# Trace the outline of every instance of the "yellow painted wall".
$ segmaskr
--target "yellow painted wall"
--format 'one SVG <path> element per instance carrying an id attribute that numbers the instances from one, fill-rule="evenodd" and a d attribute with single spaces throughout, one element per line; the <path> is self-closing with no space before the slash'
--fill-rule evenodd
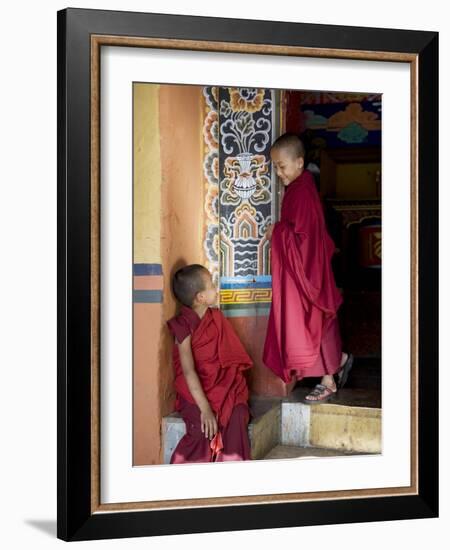
<path id="1" fill-rule="evenodd" d="M 381 169 L 380 163 L 340 163 L 336 165 L 336 198 L 376 198 L 376 172 Z"/>
<path id="2" fill-rule="evenodd" d="M 159 85 L 136 83 L 133 88 L 134 92 L 134 245 L 134 263 L 161 263 L 160 248 L 161 178 L 160 134 L 159 129 Z"/>

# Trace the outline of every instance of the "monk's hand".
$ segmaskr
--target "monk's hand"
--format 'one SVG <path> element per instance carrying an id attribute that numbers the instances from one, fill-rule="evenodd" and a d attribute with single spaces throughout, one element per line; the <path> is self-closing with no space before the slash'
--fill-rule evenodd
<path id="1" fill-rule="evenodd" d="M 209 407 L 206 409 L 201 411 L 201 429 L 202 433 L 204 433 L 207 438 L 211 439 L 217 433 L 218 427 L 217 420 L 211 408 Z"/>
<path id="2" fill-rule="evenodd" d="M 266 231 L 265 235 L 267 240 L 270 240 L 272 236 L 273 228 L 273 224 L 269 224 Z"/>

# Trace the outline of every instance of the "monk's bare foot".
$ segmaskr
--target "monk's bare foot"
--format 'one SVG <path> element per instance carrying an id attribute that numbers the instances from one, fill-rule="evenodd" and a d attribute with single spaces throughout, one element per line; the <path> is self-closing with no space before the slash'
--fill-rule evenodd
<path id="1" fill-rule="evenodd" d="M 329 388 L 333 391 L 336 391 L 336 384 L 333 375 L 326 375 L 322 377 L 321 384 Z"/>
<path id="2" fill-rule="evenodd" d="M 337 389 L 336 384 L 332 375 L 325 375 L 322 379 L 320 384 L 316 385 L 314 389 L 307 395 L 305 397 L 306 402 L 315 402 L 326 401 L 336 393 Z"/>

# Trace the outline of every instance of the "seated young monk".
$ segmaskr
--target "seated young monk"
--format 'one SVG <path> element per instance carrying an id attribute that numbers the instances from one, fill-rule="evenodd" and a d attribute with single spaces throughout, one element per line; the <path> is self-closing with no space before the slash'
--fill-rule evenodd
<path id="1" fill-rule="evenodd" d="M 201 265 L 193 264 L 182 268 L 175 273 L 172 283 L 173 291 L 177 299 L 182 305 L 180 314 L 166 322 L 175 339 L 173 350 L 173 361 L 175 373 L 175 388 L 177 393 L 175 407 L 180 413 L 186 425 L 186 433 L 174 450 L 170 463 L 212 462 L 250 460 L 250 447 L 247 428 L 249 419 L 248 392 L 244 371 L 252 366 L 252 362 L 229 322 L 219 309 L 209 307 L 216 303 L 217 293 L 208 270 Z"/>

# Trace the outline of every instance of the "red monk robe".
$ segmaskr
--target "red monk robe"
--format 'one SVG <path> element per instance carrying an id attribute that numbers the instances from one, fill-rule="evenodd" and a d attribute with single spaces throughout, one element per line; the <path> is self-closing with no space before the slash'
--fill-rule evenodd
<path id="1" fill-rule="evenodd" d="M 191 333 L 191 345 L 196 371 L 203 389 L 212 409 L 217 415 L 219 431 L 211 442 L 201 431 L 200 410 L 190 392 L 183 373 L 177 344 L 173 345 L 173 359 L 175 374 L 175 387 L 177 394 L 175 408 L 182 416 L 186 425 L 186 434 L 179 443 L 173 453 L 170 463 L 203 462 L 250 459 L 250 448 L 247 429 L 249 418 L 247 382 L 242 371 L 252 367 L 252 362 L 230 324 L 219 309 L 208 308 L 201 320 L 190 307 L 182 306 L 180 314 L 166 322 L 179 343 Z"/>
<path id="2" fill-rule="evenodd" d="M 306 170 L 288 185 L 283 198 L 280 221 L 274 224 L 271 242 L 272 300 L 263 356 L 264 363 L 286 382 L 290 382 L 293 375 L 298 379 L 311 376 L 316 377 L 335 373 L 340 369 L 341 353 L 341 344 L 336 314 L 343 300 L 336 287 L 331 265 L 331 259 L 336 247 L 327 232 L 321 203 L 311 173 Z"/>

